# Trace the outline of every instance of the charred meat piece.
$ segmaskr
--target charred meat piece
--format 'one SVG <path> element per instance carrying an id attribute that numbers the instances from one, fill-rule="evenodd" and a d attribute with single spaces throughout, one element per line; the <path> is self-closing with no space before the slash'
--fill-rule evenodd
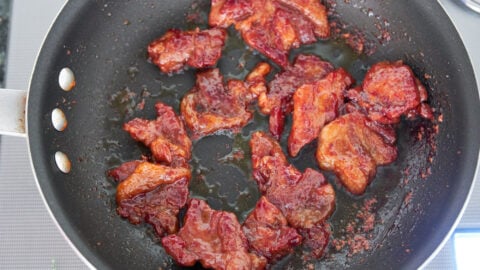
<path id="1" fill-rule="evenodd" d="M 278 140 L 282 132 L 284 124 L 283 122 L 285 115 L 291 112 L 293 106 L 292 97 L 295 91 L 301 86 L 305 84 L 313 84 L 325 77 L 326 75 L 334 70 L 333 64 L 323 61 L 319 57 L 312 55 L 304 55 L 302 54 L 297 56 L 293 65 L 288 67 L 282 72 L 277 74 L 273 80 L 268 85 L 269 91 L 260 93 L 258 97 L 258 105 L 262 113 L 270 115 L 270 130 L 273 136 Z"/>
<path id="2" fill-rule="evenodd" d="M 181 167 L 177 168 L 146 162 L 140 162 L 132 174 L 120 183 L 117 187 L 117 192 L 116 197 L 117 203 L 127 199 L 131 199 L 140 194 L 151 191 L 161 185 L 169 184 L 182 179 L 190 179 L 191 175 L 190 169 Z"/>
<path id="3" fill-rule="evenodd" d="M 322 257 L 324 251 L 328 244 L 331 232 L 329 223 L 323 222 L 325 223 L 316 224 L 314 227 L 306 229 L 299 229 L 299 232 L 302 236 L 304 240 L 304 246 L 306 246 L 310 252 L 310 255 L 315 258 L 319 258 Z"/>
<path id="4" fill-rule="evenodd" d="M 401 115 L 408 115 L 412 118 L 416 113 L 426 118 L 432 119 L 433 115 L 430 108 L 426 103 L 428 95 L 425 88 L 415 76 L 410 67 L 402 63 L 401 60 L 396 62 L 381 62 L 374 65 L 370 68 L 366 75 L 361 88 L 354 89 L 348 92 L 347 96 L 366 111 L 370 119 L 385 124 L 399 123 Z"/>
<path id="5" fill-rule="evenodd" d="M 275 205 L 280 208 L 286 217 L 290 225 L 298 229 L 302 228 L 309 229 L 323 222 L 332 214 L 335 207 L 335 192 L 332 186 L 326 180 L 322 174 L 312 169 L 308 168 L 306 170 L 296 182 L 291 181 L 294 179 L 271 179 L 273 185 L 266 191 L 266 197 Z"/>
<path id="6" fill-rule="evenodd" d="M 286 111 L 289 112 L 292 106 L 291 101 L 292 96 L 297 89 L 304 84 L 312 84 L 324 78 L 329 73 L 335 69 L 332 64 L 326 61 L 321 60 L 320 58 L 314 55 L 299 54 L 296 58 L 293 65 L 287 67 L 283 72 L 276 74 L 274 79 L 268 84 L 269 92 L 259 96 L 258 100 L 261 111 L 265 114 L 269 114 L 274 108 L 281 107 L 282 101 L 286 101 Z"/>
<path id="7" fill-rule="evenodd" d="M 189 182 L 187 178 L 183 178 L 170 184 L 161 184 L 154 189 L 145 193 L 141 193 L 133 198 L 119 201 L 118 204 L 117 211 L 121 217 L 127 218 L 132 224 L 138 224 L 144 221 L 152 225 L 159 236 L 175 233 L 178 231 L 178 220 L 177 216 L 181 208 L 185 206 L 189 195 L 188 184 Z"/>
<path id="8" fill-rule="evenodd" d="M 188 166 L 188 162 L 191 156 L 191 151 L 192 143 L 186 132 L 183 123 L 175 113 L 171 107 L 161 103 L 157 103 L 155 107 L 158 115 L 156 120 L 149 120 L 136 118 L 124 124 L 123 128 L 136 140 L 141 142 L 150 148 L 154 157 L 157 162 L 162 162 L 173 167 L 184 166 Z"/>
<path id="9" fill-rule="evenodd" d="M 253 176 L 259 185 L 260 189 L 269 201 L 280 209 L 287 219 L 290 225 L 296 228 L 310 228 L 324 221 L 328 218 L 333 211 L 335 206 L 335 193 L 333 188 L 325 179 L 321 173 L 311 169 L 307 169 L 303 174 L 294 167 L 288 163 L 277 141 L 261 132 L 257 132 L 252 135 L 250 143 L 252 151 L 252 158 Z"/>
<path id="10" fill-rule="evenodd" d="M 317 37 L 321 38 L 325 38 L 329 37 L 330 33 L 330 27 L 328 23 L 327 16 L 327 11 L 325 7 L 321 3 L 321 1 L 317 0 L 277 0 L 286 6 L 290 8 L 294 9 L 298 11 L 312 22 L 314 26 L 314 32 Z"/>
<path id="11" fill-rule="evenodd" d="M 298 1 L 256 0 L 243 1 L 239 0 L 221 0 L 212 2 L 211 12 L 209 18 L 209 22 L 210 26 L 226 28 L 233 23 L 241 34 L 246 43 L 271 59 L 276 63 L 283 67 L 288 67 L 288 54 L 290 49 L 297 48 L 302 44 L 306 44 L 315 42 L 317 38 L 327 38 L 330 34 L 326 9 L 318 0 Z"/>
<path id="12" fill-rule="evenodd" d="M 224 85 L 223 78 L 218 69 L 212 69 L 198 73 L 195 87 L 188 93 L 184 96 L 181 102 L 181 112 L 188 127 L 193 131 L 196 136 L 201 136 L 210 134 L 220 130 L 230 130 L 237 131 L 248 123 L 254 115 L 247 107 L 254 97 L 254 92 L 261 88 L 265 88 L 265 79 L 261 76 L 266 76 L 270 69 L 262 65 L 252 71 L 245 81 L 235 80 L 228 81 L 227 86 Z"/>
<path id="13" fill-rule="evenodd" d="M 178 169 L 174 169 L 161 165 L 157 165 L 144 161 L 132 161 L 125 163 L 109 172 L 116 180 L 121 182 L 117 188 L 117 211 L 120 216 L 126 218 L 133 224 L 138 224 L 144 221 L 152 225 L 159 236 L 175 233 L 178 229 L 178 221 L 177 216 L 181 208 L 186 204 L 189 192 L 188 187 L 190 176 L 190 172 L 182 168 Z"/>
<path id="14" fill-rule="evenodd" d="M 267 92 L 267 87 L 266 76 L 271 72 L 271 66 L 267 63 L 261 62 L 256 65 L 252 71 L 246 76 L 245 82 L 248 87 L 250 95 L 249 100 L 250 101 L 254 99 L 258 98 L 259 95 Z"/>
<path id="15" fill-rule="evenodd" d="M 204 268 L 218 269 L 264 269 L 266 265 L 266 259 L 248 252 L 248 245 L 247 240 L 236 217 L 233 213 L 212 210 L 205 201 L 195 199 L 191 199 L 185 217 L 183 226 L 177 234 L 167 236 L 162 239 L 162 243 L 167 253 L 173 257 L 177 263 L 183 266 L 193 266 L 198 260 Z"/>
<path id="16" fill-rule="evenodd" d="M 323 250 L 328 243 L 329 234 L 325 234 L 317 228 L 322 228 L 327 219 L 332 213 L 335 207 L 335 192 L 332 186 L 326 180 L 321 173 L 309 168 L 302 174 L 296 168 L 289 164 L 277 141 L 271 137 L 261 132 L 257 132 L 252 135 L 250 143 L 252 150 L 252 165 L 254 178 L 257 182 L 262 193 L 271 203 L 280 209 L 288 221 L 289 225 L 299 230 L 310 239 L 306 244 L 312 250 L 311 255 L 319 257 L 323 254 Z M 315 232 L 322 233 L 322 236 L 311 237 L 311 232 Z"/>
<path id="17" fill-rule="evenodd" d="M 319 164 L 322 169 L 334 171 L 348 191 L 356 195 L 363 194 L 367 186 L 373 178 L 376 173 L 376 167 L 379 165 L 385 165 L 394 161 L 397 156 L 397 152 L 392 135 L 394 132 L 392 128 L 388 126 L 383 126 L 372 121 L 362 114 L 358 112 L 354 112 L 340 117 L 326 125 L 320 133 L 316 157 Z"/>
<path id="18" fill-rule="evenodd" d="M 132 161 L 126 162 L 119 166 L 108 171 L 107 174 L 108 176 L 113 178 L 113 180 L 117 182 L 121 182 L 130 176 L 134 172 L 136 168 L 140 163 L 145 162 L 142 160 L 136 160 Z"/>
<path id="19" fill-rule="evenodd" d="M 162 72 L 171 73 L 179 71 L 186 65 L 196 68 L 203 68 L 215 65 L 221 56 L 222 50 L 225 43 L 226 35 L 226 30 L 216 28 L 204 30 L 199 30 L 198 28 L 192 31 L 183 31 L 174 29 L 168 31 L 161 37 L 150 43 L 148 47 L 148 52 L 150 60 L 159 67 Z"/>
<path id="20" fill-rule="evenodd" d="M 279 144 L 269 136 L 262 132 L 256 132 L 251 136 L 250 145 L 252 153 L 252 160 L 253 176 L 257 183 L 261 192 L 264 194 L 271 185 L 271 179 L 284 177 L 289 178 L 294 178 L 294 180 L 301 177 L 301 173 L 296 170 L 293 166 L 289 166 L 288 162 Z"/>
<path id="21" fill-rule="evenodd" d="M 252 0 L 211 0 L 211 10 L 209 16 L 209 24 L 216 27 L 227 28 L 231 25 L 239 21 L 246 19 L 254 13 L 253 8 Z"/>
<path id="22" fill-rule="evenodd" d="M 293 252 L 293 248 L 302 243 L 302 238 L 295 229 L 288 226 L 287 221 L 283 214 L 276 206 L 269 202 L 266 197 L 262 196 L 256 205 L 255 209 L 249 214 L 242 227 L 243 231 L 247 238 L 250 247 L 257 254 L 266 258 L 271 262 L 281 259 L 284 256 Z"/>
<path id="23" fill-rule="evenodd" d="M 339 69 L 330 73 L 324 78 L 314 84 L 306 84 L 297 89 L 293 96 L 293 121 L 291 131 L 288 140 L 288 149 L 291 156 L 296 156 L 302 147 L 317 138 L 321 130 L 325 124 L 335 119 L 339 113 L 339 108 L 343 105 L 344 93 L 353 82 L 353 78 L 343 69 Z"/>

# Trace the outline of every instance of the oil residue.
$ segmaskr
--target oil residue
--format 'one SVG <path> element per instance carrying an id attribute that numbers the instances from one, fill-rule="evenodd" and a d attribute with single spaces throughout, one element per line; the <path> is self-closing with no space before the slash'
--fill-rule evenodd
<path id="1" fill-rule="evenodd" d="M 249 140 L 250 135 L 244 136 L 240 134 L 225 133 L 205 137 L 194 143 L 193 157 L 191 162 L 192 170 L 192 179 L 190 185 L 191 196 L 194 197 L 205 199 L 213 209 L 228 211 L 236 214 L 240 221 L 244 220 L 248 214 L 254 207 L 259 197 L 259 194 L 257 186 L 251 175 Z"/>

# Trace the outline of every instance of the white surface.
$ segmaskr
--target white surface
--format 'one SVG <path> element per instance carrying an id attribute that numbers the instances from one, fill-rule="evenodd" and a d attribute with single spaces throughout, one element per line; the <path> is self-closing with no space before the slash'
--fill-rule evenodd
<path id="1" fill-rule="evenodd" d="M 0 217 L 0 269 L 87 269 L 61 235 L 50 218 L 36 187 L 29 163 L 26 143 L 25 139 L 1 136 L 0 147 Z M 6 86 L 15 89 L 26 89 L 38 50 L 51 23 L 63 4 L 65 0 L 14 0 L 11 25 L 13 29 L 10 33 Z M 446 7 L 449 14 L 455 15 L 455 23 L 465 41 L 478 77 L 480 79 L 480 48 L 479 35 L 480 21 L 480 16 L 471 12 L 467 12 L 462 8 L 451 3 L 452 0 L 439 1 Z M 458 227 L 480 227 L 480 185 L 476 185 L 474 196 Z M 453 244 L 450 240 L 436 258 L 424 269 L 452 269 L 456 266 L 453 257 Z"/>
<path id="2" fill-rule="evenodd" d="M 473 270 L 478 269 L 478 251 L 477 249 L 480 244 L 480 232 L 466 232 L 456 233 L 454 236 L 454 246 L 456 258 L 456 262 L 457 270 Z"/>
<path id="3" fill-rule="evenodd" d="M 23 90 L 0 89 L 0 135 L 5 134 L 3 135 L 20 136 L 25 137 L 25 114 L 26 96 L 27 92 Z"/>

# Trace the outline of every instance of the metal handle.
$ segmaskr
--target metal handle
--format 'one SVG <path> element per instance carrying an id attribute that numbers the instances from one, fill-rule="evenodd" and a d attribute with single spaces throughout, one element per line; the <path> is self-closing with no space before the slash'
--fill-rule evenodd
<path id="1" fill-rule="evenodd" d="M 480 13 L 480 0 L 461 0 L 465 5 L 474 11 L 478 13 Z"/>
<path id="2" fill-rule="evenodd" d="M 0 135 L 9 135 L 22 137 L 26 137 L 25 128 L 25 114 L 27 91 L 23 90 L 1 89 L 0 87 Z"/>

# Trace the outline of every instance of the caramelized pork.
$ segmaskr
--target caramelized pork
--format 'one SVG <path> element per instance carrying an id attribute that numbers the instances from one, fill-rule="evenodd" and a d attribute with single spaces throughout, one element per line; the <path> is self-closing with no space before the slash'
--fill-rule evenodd
<path id="1" fill-rule="evenodd" d="M 376 173 L 376 167 L 380 165 L 385 165 L 394 161 L 397 156 L 397 150 L 391 137 L 393 131 L 391 127 L 376 124 L 361 113 L 355 112 L 340 117 L 325 126 L 320 133 L 318 146 L 316 154 L 317 160 L 322 169 L 334 171 L 348 191 L 354 194 L 359 195 L 364 193 L 367 186 L 373 178 Z"/>
<path id="2" fill-rule="evenodd" d="M 315 35 L 320 38 L 325 38 L 329 37 L 330 33 L 330 27 L 328 23 L 327 16 L 327 11 L 325 7 L 321 3 L 321 1 L 317 0 L 277 0 L 289 8 L 294 9 L 298 11 L 312 22 Z"/>
<path id="3" fill-rule="evenodd" d="M 325 124 L 333 120 L 338 116 L 340 107 L 343 103 L 345 90 L 353 83 L 353 78 L 342 68 L 330 73 L 324 78 L 313 84 L 305 84 L 296 90 L 293 96 L 293 121 L 291 131 L 288 140 L 288 149 L 291 156 L 296 156 L 302 147 L 317 138 L 321 130 Z"/>
<path id="4" fill-rule="evenodd" d="M 214 29 L 200 30 L 198 28 L 192 31 L 182 31 L 174 29 L 168 31 L 161 37 L 150 43 L 148 47 L 148 52 L 150 60 L 159 67 L 162 72 L 171 73 L 179 71 L 186 65 L 196 68 L 203 68 L 215 65 L 221 56 L 222 49 L 225 43 L 226 35 L 226 31 L 222 29 L 212 28 Z"/>
<path id="5" fill-rule="evenodd" d="M 311 228 L 327 219 L 332 213 L 335 207 L 335 192 L 332 186 L 326 180 L 321 173 L 309 168 L 307 169 L 296 182 L 291 181 L 295 179 L 287 179 L 283 178 L 275 179 L 271 179 L 273 185 L 266 191 L 266 197 L 275 205 L 280 208 L 286 217 L 290 225 L 296 228 Z"/>
<path id="6" fill-rule="evenodd" d="M 381 123 L 388 124 L 398 123 L 401 116 L 410 114 L 410 117 L 417 112 L 421 116 L 431 119 L 433 117 L 430 107 L 425 103 L 428 95 L 425 88 L 415 76 L 410 67 L 402 63 L 402 61 L 392 62 L 381 62 L 372 66 L 367 73 L 363 82 L 361 89 L 357 88 L 348 92 L 347 96 L 361 107 L 368 113 L 368 117 L 373 120 Z"/>
<path id="7" fill-rule="evenodd" d="M 252 160 L 253 176 L 257 183 L 261 192 L 264 194 L 271 185 L 271 178 L 280 178 L 283 174 L 286 177 L 291 177 L 298 178 L 302 175 L 292 166 L 289 166 L 286 158 L 279 144 L 269 136 L 262 132 L 255 132 L 252 136 L 250 143 L 252 154 Z M 271 177 L 274 175 L 278 175 L 278 177 Z"/>
<path id="8" fill-rule="evenodd" d="M 288 54 L 290 49 L 297 48 L 302 44 L 306 44 L 315 42 L 317 38 L 326 38 L 330 35 L 326 9 L 319 1 L 312 0 L 308 1 L 245 0 L 220 0 L 212 2 L 211 12 L 209 18 L 209 22 L 210 26 L 227 28 L 232 23 L 241 34 L 246 43 L 252 48 L 257 50 L 271 59 L 276 63 L 283 67 L 288 67 Z"/>
<path id="9" fill-rule="evenodd" d="M 304 246 L 307 247 L 310 253 L 308 257 L 318 258 L 322 257 L 323 254 L 328 244 L 331 232 L 330 225 L 326 222 L 320 223 L 310 228 L 306 229 L 299 229 L 299 232 L 302 236 L 304 240 Z"/>
<path id="10" fill-rule="evenodd" d="M 161 103 L 157 103 L 155 107 L 158 115 L 156 120 L 149 120 L 136 118 L 124 124 L 123 128 L 136 140 L 141 142 L 151 149 L 153 155 L 156 161 L 171 165 L 175 167 L 180 166 L 188 166 L 188 162 L 191 156 L 191 151 L 192 143 L 186 132 L 183 123 L 175 113 L 171 107 Z"/>
<path id="11" fill-rule="evenodd" d="M 170 235 L 163 238 L 162 243 L 167 253 L 173 257 L 177 263 L 183 266 L 193 266 L 198 260 L 204 268 L 218 269 L 264 269 L 267 261 L 263 258 L 248 252 L 248 244 L 245 236 L 236 217 L 233 213 L 212 210 L 204 201 L 196 199 L 191 199 L 185 218 L 183 226 L 176 235 Z"/>
<path id="12" fill-rule="evenodd" d="M 138 224 L 142 222 L 146 222 L 150 224 L 154 227 L 156 233 L 160 236 L 174 233 L 178 231 L 178 214 L 181 208 L 185 206 L 189 195 L 188 184 L 189 182 L 187 178 L 183 178 L 170 184 L 161 184 L 152 190 L 144 193 L 141 193 L 130 199 L 119 200 L 118 204 L 117 211 L 120 216 L 128 219 L 133 224 Z"/>
<path id="13" fill-rule="evenodd" d="M 270 130 L 273 136 L 278 139 L 282 133 L 284 124 L 283 122 L 285 115 L 291 111 L 293 106 L 292 101 L 292 97 L 295 91 L 301 86 L 305 84 L 313 84 L 325 77 L 326 75 L 334 70 L 333 65 L 326 61 L 322 61 L 319 57 L 312 55 L 304 55 L 302 54 L 297 56 L 293 65 L 288 67 L 282 72 L 277 74 L 273 80 L 269 83 L 268 87 L 269 91 L 260 93 L 258 97 L 258 105 L 262 113 L 270 115 Z"/>
<path id="14" fill-rule="evenodd" d="M 239 21 L 246 19 L 254 13 L 253 7 L 252 0 L 211 0 L 211 10 L 209 16 L 209 24 L 216 27 L 227 28 L 231 25 Z"/>
<path id="15" fill-rule="evenodd" d="M 132 174 L 120 183 L 117 187 L 117 192 L 116 197 L 117 203 L 127 199 L 131 199 L 138 195 L 151 191 L 163 184 L 169 184 L 182 179 L 190 179 L 191 173 L 189 169 L 181 167 L 175 168 L 148 162 L 141 162 L 136 167 Z"/>
<path id="16" fill-rule="evenodd" d="M 120 216 L 126 218 L 133 224 L 138 224 L 142 222 L 146 222 L 152 225 L 159 236 L 175 233 L 178 229 L 178 221 L 177 216 L 180 210 L 186 203 L 189 194 L 188 185 L 190 177 L 190 173 L 184 169 L 174 169 L 161 165 L 152 164 L 146 161 L 138 161 L 126 162 L 117 168 L 109 171 L 109 174 L 117 181 L 121 182 L 117 188 L 117 211 Z"/>
<path id="17" fill-rule="evenodd" d="M 318 57 L 314 55 L 307 55 L 301 54 L 296 57 L 293 65 L 289 66 L 282 72 L 276 74 L 273 80 L 268 84 L 269 92 L 259 96 L 258 101 L 262 113 L 269 114 L 275 108 L 281 107 L 283 101 L 287 107 L 285 109 L 289 112 L 292 106 L 291 99 L 296 89 L 304 84 L 312 84 L 324 78 L 329 73 L 334 70 L 333 64 L 322 60 Z"/>
<path id="18" fill-rule="evenodd" d="M 130 176 L 135 170 L 138 165 L 145 161 L 139 160 L 135 160 L 133 161 L 125 162 L 119 166 L 108 171 L 107 174 L 108 176 L 113 178 L 113 180 L 117 182 L 121 182 Z"/>
<path id="19" fill-rule="evenodd" d="M 281 210 L 290 225 L 295 228 L 308 230 L 322 225 L 334 210 L 335 204 L 335 193 L 333 188 L 325 179 L 322 174 L 314 170 L 308 168 L 303 174 L 294 167 L 288 163 L 277 141 L 261 132 L 257 132 L 252 135 L 250 144 L 252 149 L 252 159 L 253 175 L 265 197 L 273 204 Z"/>
<path id="20" fill-rule="evenodd" d="M 220 130 L 230 130 L 237 131 L 248 123 L 253 116 L 252 111 L 247 108 L 254 96 L 254 92 L 265 88 L 265 80 L 263 77 L 267 75 L 269 71 L 269 67 L 261 65 L 258 68 L 254 69 L 245 81 L 235 80 L 231 80 L 227 82 L 227 86 L 224 85 L 223 78 L 218 69 L 212 69 L 198 73 L 195 87 L 183 97 L 181 104 L 181 112 L 187 125 L 197 136 L 201 136 L 213 133 Z"/>
<path id="21" fill-rule="evenodd" d="M 296 230 L 288 226 L 287 221 L 283 214 L 276 206 L 269 202 L 263 195 L 257 203 L 255 208 L 249 215 L 243 224 L 242 228 L 248 240 L 249 245 L 255 253 L 266 258 L 271 262 L 273 262 L 292 252 L 294 247 L 302 243 L 302 237 L 298 234 Z"/>

